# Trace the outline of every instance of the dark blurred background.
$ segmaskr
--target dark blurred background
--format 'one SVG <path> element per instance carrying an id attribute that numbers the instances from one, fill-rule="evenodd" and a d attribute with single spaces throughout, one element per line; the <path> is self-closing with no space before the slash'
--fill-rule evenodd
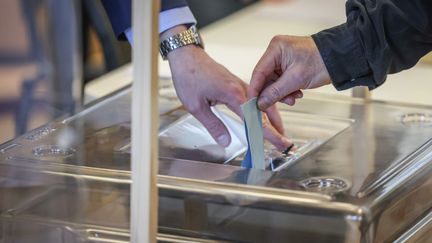
<path id="1" fill-rule="evenodd" d="M 74 3 L 82 13 L 77 19 L 82 29 L 81 41 L 82 55 L 82 69 L 79 73 L 83 82 L 82 89 L 86 83 L 131 61 L 131 48 L 127 42 L 117 40 L 112 32 L 110 24 L 100 0 L 1 0 L 0 5 L 0 30 L 2 34 L 0 43 L 0 144 L 27 131 L 40 126 L 60 115 L 70 111 L 70 103 L 53 104 L 53 97 L 61 99 L 68 96 L 72 88 L 68 86 L 74 74 L 68 72 L 66 64 L 75 58 L 68 47 L 74 35 L 68 31 L 70 26 L 62 22 L 66 16 L 71 14 L 70 9 Z M 202 28 L 253 3 L 257 0 L 188 0 L 191 9 L 198 21 L 198 27 Z M 51 78 L 51 84 L 45 81 Z M 53 88 L 53 84 L 61 84 Z M 54 88 L 57 92 L 50 92 Z"/>

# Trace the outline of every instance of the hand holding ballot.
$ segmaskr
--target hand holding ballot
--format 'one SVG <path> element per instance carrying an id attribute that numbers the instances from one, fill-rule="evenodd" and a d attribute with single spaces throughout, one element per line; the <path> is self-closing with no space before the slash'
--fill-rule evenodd
<path id="1" fill-rule="evenodd" d="M 319 87 L 331 83 L 330 78 L 319 52 L 314 42 L 311 37 L 276 36 L 271 41 L 266 51 L 257 64 L 253 72 L 248 93 L 249 98 L 258 97 L 258 106 L 261 110 L 265 110 L 279 101 L 286 104 L 291 105 L 295 105 L 295 100 L 302 97 L 302 89 L 310 89 Z"/>

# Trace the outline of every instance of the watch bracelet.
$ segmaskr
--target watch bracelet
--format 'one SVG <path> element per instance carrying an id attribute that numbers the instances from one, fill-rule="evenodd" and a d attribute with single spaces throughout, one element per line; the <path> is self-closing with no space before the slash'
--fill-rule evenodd
<path id="1" fill-rule="evenodd" d="M 161 42 L 160 45 L 160 53 L 165 61 L 168 54 L 168 53 L 176 49 L 187 45 L 194 44 L 199 46 L 203 48 L 203 46 L 199 35 L 197 31 L 195 26 L 193 26 L 188 29 L 187 30 L 169 37 Z"/>

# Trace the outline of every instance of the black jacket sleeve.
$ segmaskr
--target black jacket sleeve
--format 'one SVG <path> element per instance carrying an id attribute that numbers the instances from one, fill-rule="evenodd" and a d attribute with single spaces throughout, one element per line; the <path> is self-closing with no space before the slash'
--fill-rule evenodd
<path id="1" fill-rule="evenodd" d="M 384 83 L 387 74 L 395 73 L 410 68 L 416 64 L 420 58 L 432 50 L 432 0 L 348 0 L 346 4 L 347 22 L 343 24 L 320 32 L 312 36 L 319 50 L 335 87 L 339 90 L 347 89 L 356 86 L 368 86 L 370 90 Z"/>
<path id="2" fill-rule="evenodd" d="M 131 0 L 102 0 L 102 3 L 106 11 L 109 18 L 115 34 L 120 39 L 125 39 L 124 32 L 126 30 L 132 26 L 131 22 L 132 4 Z M 186 0 L 161 0 L 161 12 L 164 11 L 175 8 L 187 6 Z"/>

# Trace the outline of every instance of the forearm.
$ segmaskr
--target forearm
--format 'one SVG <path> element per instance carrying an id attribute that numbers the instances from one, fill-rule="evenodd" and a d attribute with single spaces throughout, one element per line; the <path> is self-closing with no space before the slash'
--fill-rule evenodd
<path id="1" fill-rule="evenodd" d="M 371 89 L 379 86 L 385 81 L 387 74 L 402 71 L 415 65 L 419 59 L 430 51 L 432 46 L 432 24 L 432 2 L 425 0 L 412 0 L 408 1 L 398 0 L 383 0 L 379 1 L 365 0 L 351 0 L 346 3 L 347 13 L 347 23 L 318 33 L 313 36 L 335 87 L 339 90 L 361 85 L 367 86 Z"/>

